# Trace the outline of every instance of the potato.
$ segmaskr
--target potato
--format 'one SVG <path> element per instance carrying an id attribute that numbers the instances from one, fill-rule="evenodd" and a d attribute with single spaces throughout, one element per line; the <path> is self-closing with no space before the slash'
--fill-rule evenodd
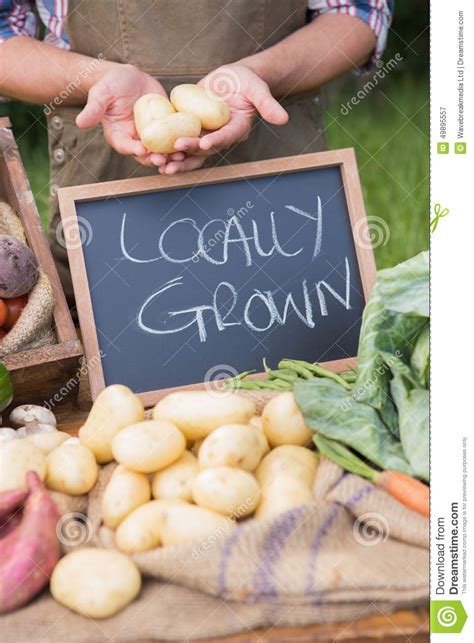
<path id="1" fill-rule="evenodd" d="M 247 424 L 248 420 L 255 414 L 255 403 L 248 398 L 236 394 L 226 393 L 220 394 L 216 392 L 202 390 L 200 391 L 180 391 L 171 393 L 158 402 L 153 411 L 153 418 L 157 420 L 167 420 L 174 423 L 183 433 L 187 439 L 197 439 L 205 437 L 218 427 L 227 424 Z"/>
<path id="2" fill-rule="evenodd" d="M 37 433 L 26 436 L 24 439 L 30 442 L 47 454 L 54 449 L 58 447 L 71 437 L 69 434 L 61 431 L 51 431 L 53 432 Z"/>
<path id="3" fill-rule="evenodd" d="M 121 430 L 127 426 L 144 420 L 144 408 L 139 398 L 128 388 L 122 385 L 111 385 L 104 389 L 96 399 L 85 423 L 78 432 L 81 443 L 92 451 L 98 463 L 106 463 L 113 460 L 111 445 L 113 437 Z"/>
<path id="4" fill-rule="evenodd" d="M 230 119 L 230 107 L 224 100 L 209 90 L 194 84 L 183 84 L 177 86 L 171 91 L 170 100 L 176 110 L 180 112 L 188 112 L 195 115 L 200 121 L 203 128 L 207 130 L 215 130 L 224 126 Z"/>
<path id="5" fill-rule="evenodd" d="M 248 472 L 237 468 L 223 466 L 202 470 L 194 479 L 192 483 L 192 496 L 195 503 L 201 506 L 223 514 L 237 518 L 249 515 L 254 512 L 260 499 L 260 487 L 254 476 Z"/>
<path id="6" fill-rule="evenodd" d="M 262 414 L 263 430 L 271 447 L 283 445 L 297 445 L 302 446 L 309 445 L 315 433 L 306 424 L 303 415 L 296 403 L 292 392 L 286 392 L 278 395 L 269 401 L 264 408 Z"/>
<path id="7" fill-rule="evenodd" d="M 185 504 L 179 500 L 161 499 L 163 500 L 152 500 L 136 508 L 119 524 L 115 533 L 115 545 L 122 551 L 126 553 L 135 553 L 156 548 L 161 544 L 162 519 L 164 512 L 168 507 Z"/>
<path id="8" fill-rule="evenodd" d="M 263 424 L 262 417 L 258 415 L 255 415 L 251 417 L 249 421 L 249 425 L 253 426 L 258 429 L 262 431 L 263 431 Z"/>
<path id="9" fill-rule="evenodd" d="M 111 616 L 133 601 L 140 591 L 141 585 L 141 575 L 135 564 L 126 556 L 117 551 L 86 547 L 75 550 L 62 558 L 57 564 L 52 574 L 50 588 L 52 594 L 57 602 L 80 614 L 93 618 L 103 618 Z"/>
<path id="10" fill-rule="evenodd" d="M 26 473 L 31 470 L 36 472 L 42 481 L 45 479 L 46 471 L 46 458 L 44 453 L 37 447 L 29 441 L 22 439 L 16 439 L 9 441 L 0 444 L 0 492 L 6 491 L 19 488 L 26 488 Z"/>
<path id="11" fill-rule="evenodd" d="M 177 501 L 169 501 L 169 505 L 161 512 L 161 540 L 163 546 L 175 545 L 197 541 L 203 546 L 203 540 L 211 543 L 212 539 L 217 539 L 230 532 L 235 526 L 235 521 L 229 519 L 220 514 L 201 507 L 185 503 L 178 504 Z"/>
<path id="12" fill-rule="evenodd" d="M 192 445 L 191 451 L 195 457 L 198 457 L 199 451 L 205 438 L 199 438 L 193 442 L 193 447 Z"/>
<path id="13" fill-rule="evenodd" d="M 263 457 L 270 451 L 270 447 L 267 439 L 263 431 L 263 424 L 259 416 L 260 423 L 258 425 L 255 421 L 251 421 L 249 424 L 256 432 L 260 447 L 261 451 L 261 457 Z M 253 416 L 256 417 L 258 416 Z"/>
<path id="14" fill-rule="evenodd" d="M 169 100 L 165 97 L 159 94 L 150 93 L 142 96 L 136 101 L 133 108 L 135 125 L 137 131 L 140 136 L 142 131 L 149 123 L 155 119 L 162 119 L 171 114 L 175 113 L 175 109 Z"/>
<path id="15" fill-rule="evenodd" d="M 95 458 L 92 452 L 81 444 L 62 444 L 48 454 L 46 459 L 47 465 L 46 486 L 50 489 L 73 495 L 81 495 L 89 492 L 94 485 L 98 477 L 99 471 Z"/>
<path id="16" fill-rule="evenodd" d="M 261 416 L 256 415 L 251 418 L 249 422 L 249 426 L 251 426 L 257 429 L 257 433 L 261 445 L 262 453 L 262 457 L 267 454 L 270 450 L 270 445 L 269 447 L 268 441 L 263 431 L 263 422 Z"/>
<path id="17" fill-rule="evenodd" d="M 300 480 L 281 476 L 262 486 L 261 501 L 255 513 L 256 517 L 267 517 L 274 516 L 285 511 L 304 505 L 313 505 L 315 502 L 313 494 L 310 488 Z"/>
<path id="18" fill-rule="evenodd" d="M 141 131 L 141 140 L 146 149 L 150 152 L 161 153 L 172 153 L 176 151 L 174 146 L 177 139 L 183 137 L 198 137 L 201 130 L 201 125 L 199 119 L 194 114 L 177 112 L 160 119 L 156 119 L 147 124 Z"/>
<path id="19" fill-rule="evenodd" d="M 112 450 L 114 458 L 130 470 L 145 473 L 152 473 L 165 467 L 177 460 L 185 450 L 186 441 L 183 435 L 175 425 L 170 422 L 154 420 L 147 420 L 127 427 L 118 433 L 112 441 Z"/>
<path id="20" fill-rule="evenodd" d="M 257 467 L 262 455 L 262 446 L 256 429 L 247 425 L 237 424 L 229 424 L 218 428 L 205 438 L 200 448 L 198 458 L 200 469 L 219 466 L 230 466 L 252 471 Z"/>
<path id="21" fill-rule="evenodd" d="M 307 487 L 311 489 L 313 485 L 318 463 L 318 457 L 316 453 L 304 447 L 291 445 L 284 445 L 274 449 L 264 457 L 255 472 L 255 476 L 262 488 L 277 477 L 291 478 L 301 481 Z"/>
<path id="22" fill-rule="evenodd" d="M 154 498 L 180 499 L 186 501 L 192 501 L 191 486 L 192 479 L 196 476 L 199 471 L 198 461 L 194 455 L 188 451 L 184 451 L 180 458 L 164 469 L 155 473 L 152 480 L 152 493 Z"/>
<path id="23" fill-rule="evenodd" d="M 102 499 L 102 515 L 105 525 L 114 530 L 126 516 L 137 507 L 149 501 L 151 497 L 150 483 L 146 474 L 130 471 L 120 464 L 114 471 L 104 492 Z"/>

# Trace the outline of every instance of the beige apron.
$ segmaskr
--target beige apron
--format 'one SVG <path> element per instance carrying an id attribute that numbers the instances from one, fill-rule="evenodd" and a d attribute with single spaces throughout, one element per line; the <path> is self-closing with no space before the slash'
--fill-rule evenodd
<path id="1" fill-rule="evenodd" d="M 196 82 L 217 66 L 233 62 L 274 44 L 305 24 L 307 0 L 99 0 L 69 0 L 66 29 L 73 50 L 92 57 L 102 55 L 108 60 L 132 64 L 157 78 L 168 92 L 174 85 L 186 82 Z M 75 125 L 75 118 L 81 109 L 59 107 L 48 118 L 49 148 L 51 163 L 51 200 L 50 241 L 67 297 L 72 303 L 73 295 L 66 251 L 58 239 L 57 229 L 59 218 L 57 191 L 59 187 L 156 174 L 156 170 L 144 167 L 131 158 L 119 155 L 104 140 L 101 127 L 80 131 Z M 208 160 L 207 164 L 237 163 L 319 151 L 325 148 L 322 118 L 323 108 L 319 93 L 292 96 L 282 102 L 290 117 L 288 124 L 282 127 L 270 126 L 258 118 L 248 139 L 229 150 Z"/>

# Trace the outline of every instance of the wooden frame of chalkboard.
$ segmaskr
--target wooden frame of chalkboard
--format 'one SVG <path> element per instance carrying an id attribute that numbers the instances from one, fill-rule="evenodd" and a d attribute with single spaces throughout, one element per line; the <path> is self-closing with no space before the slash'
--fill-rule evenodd
<path id="1" fill-rule="evenodd" d="M 345 198 L 353 236 L 355 231 L 368 230 L 360 182 L 354 150 L 348 148 L 337 150 L 198 170 L 173 176 L 157 176 L 119 180 L 101 183 L 75 186 L 60 189 L 58 195 L 63 226 L 67 231 L 67 237 L 74 240 L 81 239 L 81 234 L 75 205 L 81 202 L 143 194 L 218 183 L 223 183 L 336 166 L 340 168 Z M 92 398 L 96 398 L 106 385 L 92 303 L 82 245 L 72 242 L 67 248 L 76 301 L 86 358 Z M 364 297 L 366 302 L 374 285 L 376 269 L 371 243 L 367 242 L 354 244 Z M 145 406 L 152 406 L 163 396 L 175 390 L 203 388 L 203 383 L 188 385 L 138 393 Z M 323 362 L 326 367 L 336 372 L 355 366 L 357 359 L 353 357 Z M 265 374 L 257 374 L 253 377 L 263 377 Z"/>

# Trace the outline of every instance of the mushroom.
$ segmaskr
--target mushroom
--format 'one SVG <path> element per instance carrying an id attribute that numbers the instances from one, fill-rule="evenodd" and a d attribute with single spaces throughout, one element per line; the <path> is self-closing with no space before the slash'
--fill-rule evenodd
<path id="1" fill-rule="evenodd" d="M 56 431 L 56 419 L 53 413 L 49 410 L 43 407 L 35 405 L 22 405 L 14 409 L 10 415 L 10 419 L 12 426 L 17 427 L 17 436 L 20 437 L 40 432 Z"/>
<path id="2" fill-rule="evenodd" d="M 17 433 L 14 429 L 7 427 L 1 427 L 0 430 L 0 444 L 17 438 L 18 437 Z"/>

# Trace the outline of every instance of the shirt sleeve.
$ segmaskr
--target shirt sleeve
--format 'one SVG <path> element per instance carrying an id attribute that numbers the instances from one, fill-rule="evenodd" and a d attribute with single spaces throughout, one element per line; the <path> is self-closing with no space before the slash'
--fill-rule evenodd
<path id="1" fill-rule="evenodd" d="M 15 36 L 24 36 L 37 37 L 39 27 L 37 17 L 33 9 L 31 0 L 0 0 L 0 44 Z"/>
<path id="2" fill-rule="evenodd" d="M 325 13 L 333 13 L 351 15 L 357 17 L 367 23 L 374 32 L 376 39 L 375 47 L 366 65 L 360 71 L 365 71 L 373 67 L 381 58 L 386 46 L 388 32 L 392 21 L 394 6 L 394 0 L 367 0 L 363 1 L 353 0 L 308 0 L 308 7 L 310 19 L 317 17 Z"/>

